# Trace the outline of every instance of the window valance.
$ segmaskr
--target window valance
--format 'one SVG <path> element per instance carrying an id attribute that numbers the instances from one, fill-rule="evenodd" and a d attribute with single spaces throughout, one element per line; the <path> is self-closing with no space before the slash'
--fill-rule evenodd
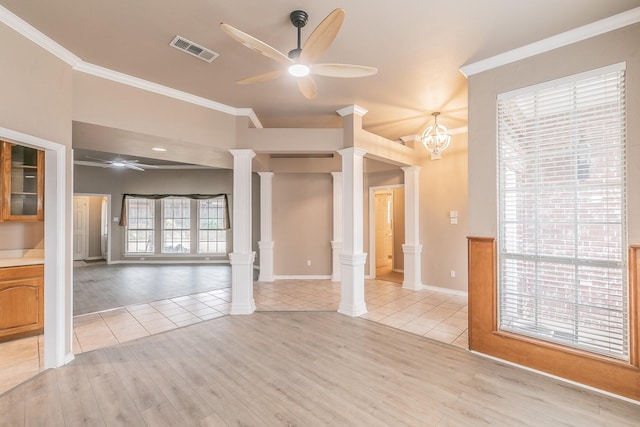
<path id="1" fill-rule="evenodd" d="M 224 229 L 230 229 L 228 195 L 224 193 L 216 194 L 140 194 L 124 193 L 122 199 L 121 214 L 119 224 L 121 226 L 128 226 L 128 219 L 126 205 L 126 198 L 140 198 L 156 200 L 173 197 L 188 198 L 188 199 L 201 200 L 223 198 L 225 207 Z"/>

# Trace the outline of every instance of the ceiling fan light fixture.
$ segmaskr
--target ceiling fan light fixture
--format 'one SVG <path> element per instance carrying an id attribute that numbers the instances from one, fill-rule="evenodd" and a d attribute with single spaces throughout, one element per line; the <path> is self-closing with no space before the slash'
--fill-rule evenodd
<path id="1" fill-rule="evenodd" d="M 447 149 L 451 141 L 451 136 L 446 127 L 438 124 L 437 119 L 439 112 L 435 112 L 431 114 L 434 118 L 434 124 L 427 128 L 423 133 L 421 138 L 421 142 L 430 153 L 432 153 L 432 159 L 438 159 L 443 151 Z"/>
<path id="2" fill-rule="evenodd" d="M 289 66 L 288 71 L 291 76 L 298 77 L 304 77 L 309 75 L 310 73 L 310 69 L 307 65 L 297 63 L 299 64 L 293 64 Z"/>
<path id="3" fill-rule="evenodd" d="M 111 165 L 117 167 L 126 167 L 126 163 L 124 161 L 120 161 L 119 160 L 111 162 Z"/>

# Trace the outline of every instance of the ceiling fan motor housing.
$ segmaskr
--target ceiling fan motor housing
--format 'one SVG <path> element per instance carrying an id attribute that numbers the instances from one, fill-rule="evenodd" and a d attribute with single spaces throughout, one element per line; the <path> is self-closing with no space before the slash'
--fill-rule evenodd
<path id="1" fill-rule="evenodd" d="M 292 50 L 288 52 L 288 57 L 292 59 L 298 59 L 302 51 L 301 46 L 301 28 L 307 24 L 308 20 L 308 14 L 304 11 L 300 10 L 296 10 L 290 13 L 290 20 L 293 25 L 297 28 L 297 48 Z"/>
<path id="2" fill-rule="evenodd" d="M 308 14 L 304 11 L 300 10 L 296 10 L 290 13 L 290 19 L 293 25 L 298 28 L 302 28 L 303 27 L 307 24 L 308 20 Z"/>

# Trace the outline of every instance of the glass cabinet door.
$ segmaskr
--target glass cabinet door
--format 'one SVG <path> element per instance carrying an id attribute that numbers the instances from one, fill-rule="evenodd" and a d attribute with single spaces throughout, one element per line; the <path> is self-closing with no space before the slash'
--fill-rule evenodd
<path id="1" fill-rule="evenodd" d="M 4 220 L 14 220 L 18 221 L 41 220 L 43 216 L 42 209 L 42 173 L 43 153 L 37 149 L 3 142 L 3 199 L 2 216 Z"/>

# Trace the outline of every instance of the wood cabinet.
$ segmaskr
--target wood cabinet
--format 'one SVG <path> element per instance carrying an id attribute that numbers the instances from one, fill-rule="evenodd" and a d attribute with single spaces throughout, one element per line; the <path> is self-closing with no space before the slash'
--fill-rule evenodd
<path id="1" fill-rule="evenodd" d="M 1 206 L 0 217 L 2 221 L 20 221 L 25 222 L 40 221 L 44 219 L 43 201 L 44 187 L 44 151 L 3 141 L 1 149 L 0 179 L 1 195 Z"/>
<path id="2" fill-rule="evenodd" d="M 0 268 L 0 342 L 42 333 L 44 329 L 44 265 L 40 265 Z"/>

